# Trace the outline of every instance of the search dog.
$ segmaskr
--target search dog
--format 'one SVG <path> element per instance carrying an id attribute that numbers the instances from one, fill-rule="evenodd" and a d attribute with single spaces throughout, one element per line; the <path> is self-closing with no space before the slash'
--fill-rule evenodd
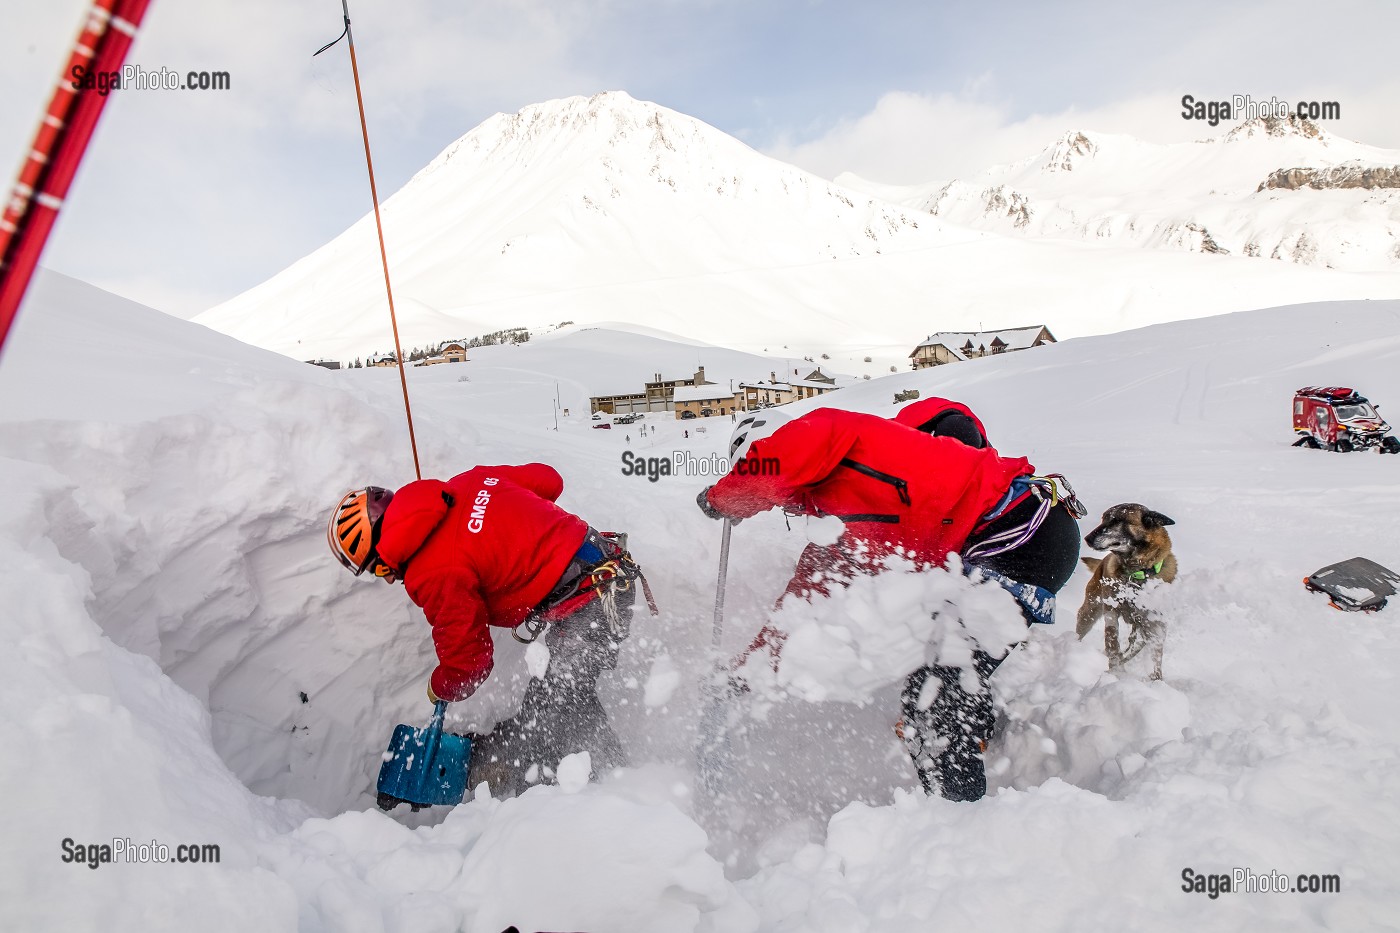
<path id="1" fill-rule="evenodd" d="M 1161 680 L 1166 623 L 1157 613 L 1146 610 L 1137 601 L 1138 592 L 1150 579 L 1170 583 L 1175 579 L 1178 567 L 1166 527 L 1176 523 L 1170 517 L 1136 503 L 1122 503 L 1104 511 L 1101 523 L 1083 539 L 1091 548 L 1109 552 L 1103 557 L 1082 557 L 1082 562 L 1091 569 L 1092 575 L 1086 586 L 1085 599 L 1078 612 L 1076 632 L 1082 640 L 1101 617 L 1105 627 L 1105 650 L 1111 670 L 1118 672 L 1149 643 L 1152 647 L 1152 680 Z M 1120 620 L 1129 626 L 1126 645 L 1120 647 L 1118 624 Z"/>

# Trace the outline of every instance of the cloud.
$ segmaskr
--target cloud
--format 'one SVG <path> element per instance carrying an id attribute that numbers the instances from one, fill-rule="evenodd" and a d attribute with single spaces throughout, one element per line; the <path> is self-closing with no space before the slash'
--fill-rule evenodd
<path id="1" fill-rule="evenodd" d="M 1324 125 L 1329 132 L 1377 146 L 1400 148 L 1400 78 L 1393 67 L 1393 35 L 1400 26 L 1400 4 L 1378 6 L 1355 0 L 1338 0 L 1324 11 L 1305 0 L 1250 0 L 1224 5 L 1205 0 L 1179 0 L 1167 16 L 1160 7 L 1088 0 L 1067 6 L 1011 2 L 1007 5 L 969 7 L 937 32 L 924 32 L 930 42 L 929 67 L 924 73 L 881 72 L 887 86 L 870 92 L 858 106 L 819 121 L 793 122 L 753 142 L 763 151 L 829 178 L 846 171 L 890 185 L 922 183 L 973 173 L 990 165 L 1030 157 L 1069 129 L 1125 134 L 1160 143 L 1203 138 L 1224 131 L 1180 118 L 1182 95 L 1218 101 L 1242 93 L 1260 99 L 1338 101 L 1344 118 Z M 898 32 L 886 31 L 880 37 L 905 53 L 899 61 L 916 59 Z"/>
<path id="2" fill-rule="evenodd" d="M 1013 119 L 1009 107 L 951 94 L 932 95 L 898 91 L 882 95 L 871 110 L 855 118 L 843 120 L 815 138 L 801 143 L 782 138 L 762 150 L 767 154 L 829 179 L 847 171 L 870 181 L 900 185 L 941 181 L 973 174 L 992 165 L 1017 161 L 1034 155 L 1070 129 L 1130 135 L 1151 142 L 1165 143 L 1187 141 L 1221 134 L 1230 128 L 1181 119 L 1181 91 L 1175 89 L 1087 109 L 1071 108 Z M 1313 83 L 1309 98 L 1277 92 L 1281 100 L 1339 100 L 1344 119 L 1323 124 L 1327 132 L 1379 146 L 1400 149 L 1400 122 L 1394 115 L 1400 80 L 1360 89 Z M 1243 89 L 1257 100 L 1276 95 L 1274 91 Z M 1201 99 L 1216 99 L 1201 93 Z"/>

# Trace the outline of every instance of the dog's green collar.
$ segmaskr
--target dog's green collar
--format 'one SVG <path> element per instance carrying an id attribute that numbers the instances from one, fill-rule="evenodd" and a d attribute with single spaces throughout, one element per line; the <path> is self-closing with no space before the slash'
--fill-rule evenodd
<path id="1" fill-rule="evenodd" d="M 1148 570 L 1138 570 L 1130 574 L 1130 579 L 1138 581 L 1144 581 L 1150 576 L 1155 576 L 1161 573 L 1165 558 L 1155 564 Z"/>

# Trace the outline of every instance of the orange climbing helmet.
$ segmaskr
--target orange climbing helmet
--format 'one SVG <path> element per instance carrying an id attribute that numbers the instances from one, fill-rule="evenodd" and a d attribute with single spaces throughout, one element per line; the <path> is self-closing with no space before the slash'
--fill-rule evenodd
<path id="1" fill-rule="evenodd" d="M 394 494 L 383 487 L 369 486 L 347 493 L 332 512 L 327 529 L 328 542 L 335 557 L 357 577 L 377 560 L 376 547 L 380 522 Z"/>

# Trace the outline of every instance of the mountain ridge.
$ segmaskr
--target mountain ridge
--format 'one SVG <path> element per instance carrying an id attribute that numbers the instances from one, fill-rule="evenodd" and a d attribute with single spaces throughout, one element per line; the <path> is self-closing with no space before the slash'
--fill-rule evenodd
<path id="1" fill-rule="evenodd" d="M 511 326 L 535 327 L 558 321 L 625 320 L 758 353 L 778 345 L 801 356 L 839 350 L 905 365 L 908 348 L 928 331 L 970 329 L 985 318 L 1049 324 L 1057 335 L 1070 336 L 1294 300 L 1386 295 L 1382 283 L 1362 278 L 1204 262 L 1198 256 L 1152 257 L 1047 237 L 1035 242 L 958 215 L 934 216 L 916 206 L 864 193 L 763 155 L 699 120 L 618 91 L 533 104 L 514 114 L 497 114 L 450 144 L 383 203 L 381 208 L 403 343 L 408 347 Z M 349 359 L 385 348 L 388 331 L 372 216 L 367 214 L 339 236 L 263 283 L 196 318 L 202 324 L 290 356 Z M 1120 146 L 1106 136 L 1065 134 L 1054 164 L 1073 166 L 1046 176 L 1080 178 Z"/>
<path id="2" fill-rule="evenodd" d="M 1071 129 L 1034 155 L 959 179 L 897 188 L 868 184 L 853 175 L 838 176 L 836 180 L 961 226 L 1019 236 L 1105 242 L 1140 247 L 1281 260 L 1299 264 L 1363 272 L 1400 270 L 1400 191 L 1400 150 L 1382 149 L 1332 135 L 1312 121 L 1293 115 L 1248 118 L 1217 136 L 1186 143 L 1151 144 L 1126 135 Z M 1308 193 L 1288 199 L 1266 192 L 1304 189 L 1319 192 L 1362 188 L 1378 193 L 1374 197 Z"/>

